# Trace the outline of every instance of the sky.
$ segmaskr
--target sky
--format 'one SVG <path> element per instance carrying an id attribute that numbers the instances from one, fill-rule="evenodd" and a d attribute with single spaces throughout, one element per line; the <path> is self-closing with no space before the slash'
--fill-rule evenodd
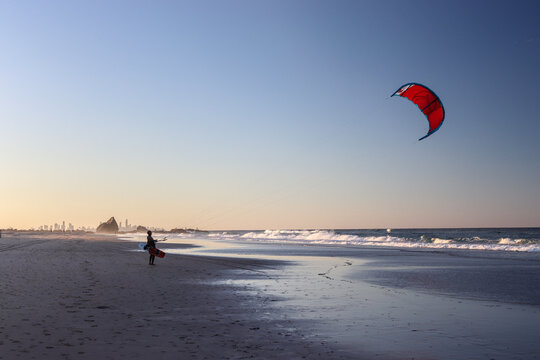
<path id="1" fill-rule="evenodd" d="M 533 1 L 112 1 L 0 1 L 0 228 L 32 228 L 66 221 L 78 226 L 94 226 L 114 215 L 118 221 L 157 227 L 198 227 L 202 229 L 373 228 L 426 227 L 489 227 L 540 226 L 540 132 L 538 90 L 540 79 L 540 3 Z M 404 83 L 423 83 L 439 94 L 447 115 L 440 130 L 421 142 L 417 140 L 428 132 L 428 123 L 415 105 L 403 98 L 388 97 Z"/>

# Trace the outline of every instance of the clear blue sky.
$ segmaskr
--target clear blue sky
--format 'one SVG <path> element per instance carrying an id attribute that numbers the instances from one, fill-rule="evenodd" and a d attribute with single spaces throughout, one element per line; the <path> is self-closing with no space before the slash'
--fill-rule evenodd
<path id="1" fill-rule="evenodd" d="M 540 81 L 540 3 L 533 1 L 147 1 L 0 1 L 0 198 L 0 227 L 32 227 L 66 220 L 78 225 L 96 225 L 110 216 L 152 226 L 198 226 L 202 228 L 333 228 L 479 226 L 540 226 L 540 162 L 538 85 Z M 446 107 L 446 121 L 437 133 L 418 143 L 429 126 L 415 105 L 403 99 L 387 97 L 406 82 L 421 82 L 437 92 Z"/>

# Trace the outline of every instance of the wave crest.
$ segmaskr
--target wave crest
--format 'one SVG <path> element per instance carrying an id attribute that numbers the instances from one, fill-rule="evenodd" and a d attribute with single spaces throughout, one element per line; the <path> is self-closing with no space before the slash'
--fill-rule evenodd
<path id="1" fill-rule="evenodd" d="M 269 243 L 283 243 L 308 245 L 313 244 L 352 246 L 360 246 L 416 248 L 454 249 L 477 250 L 515 251 L 540 252 L 540 245 L 536 243 L 529 243 L 520 239 L 502 238 L 491 241 L 475 236 L 465 238 L 447 239 L 427 236 L 423 235 L 416 238 L 400 237 L 387 232 L 383 235 L 377 236 L 365 236 L 328 230 L 266 230 L 264 231 L 234 232 L 225 232 L 211 233 L 207 236 L 217 239 L 230 240 L 251 241 Z"/>

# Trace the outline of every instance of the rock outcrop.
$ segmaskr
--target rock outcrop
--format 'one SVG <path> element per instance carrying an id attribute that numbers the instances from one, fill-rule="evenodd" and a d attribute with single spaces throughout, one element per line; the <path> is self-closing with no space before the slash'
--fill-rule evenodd
<path id="1" fill-rule="evenodd" d="M 145 227 L 140 225 L 138 226 L 137 227 L 137 233 L 145 233 L 149 230 Z"/>
<path id="2" fill-rule="evenodd" d="M 102 223 L 97 227 L 96 232 L 99 233 L 103 233 L 114 234 L 118 233 L 119 228 L 117 223 L 114 217 L 112 217 L 106 222 Z"/>

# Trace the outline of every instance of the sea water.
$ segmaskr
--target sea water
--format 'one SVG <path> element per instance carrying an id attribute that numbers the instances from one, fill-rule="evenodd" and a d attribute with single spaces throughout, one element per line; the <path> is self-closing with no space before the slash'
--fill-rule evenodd
<path id="1" fill-rule="evenodd" d="M 383 247 L 449 249 L 480 250 L 534 252 L 540 252 L 540 228 L 465 228 L 461 229 L 370 229 L 336 230 L 321 229 L 305 230 L 218 231 L 206 233 L 183 234 L 179 237 L 206 237 L 218 240 L 233 240 L 245 242 L 294 244 L 299 245 L 327 245 Z"/>

